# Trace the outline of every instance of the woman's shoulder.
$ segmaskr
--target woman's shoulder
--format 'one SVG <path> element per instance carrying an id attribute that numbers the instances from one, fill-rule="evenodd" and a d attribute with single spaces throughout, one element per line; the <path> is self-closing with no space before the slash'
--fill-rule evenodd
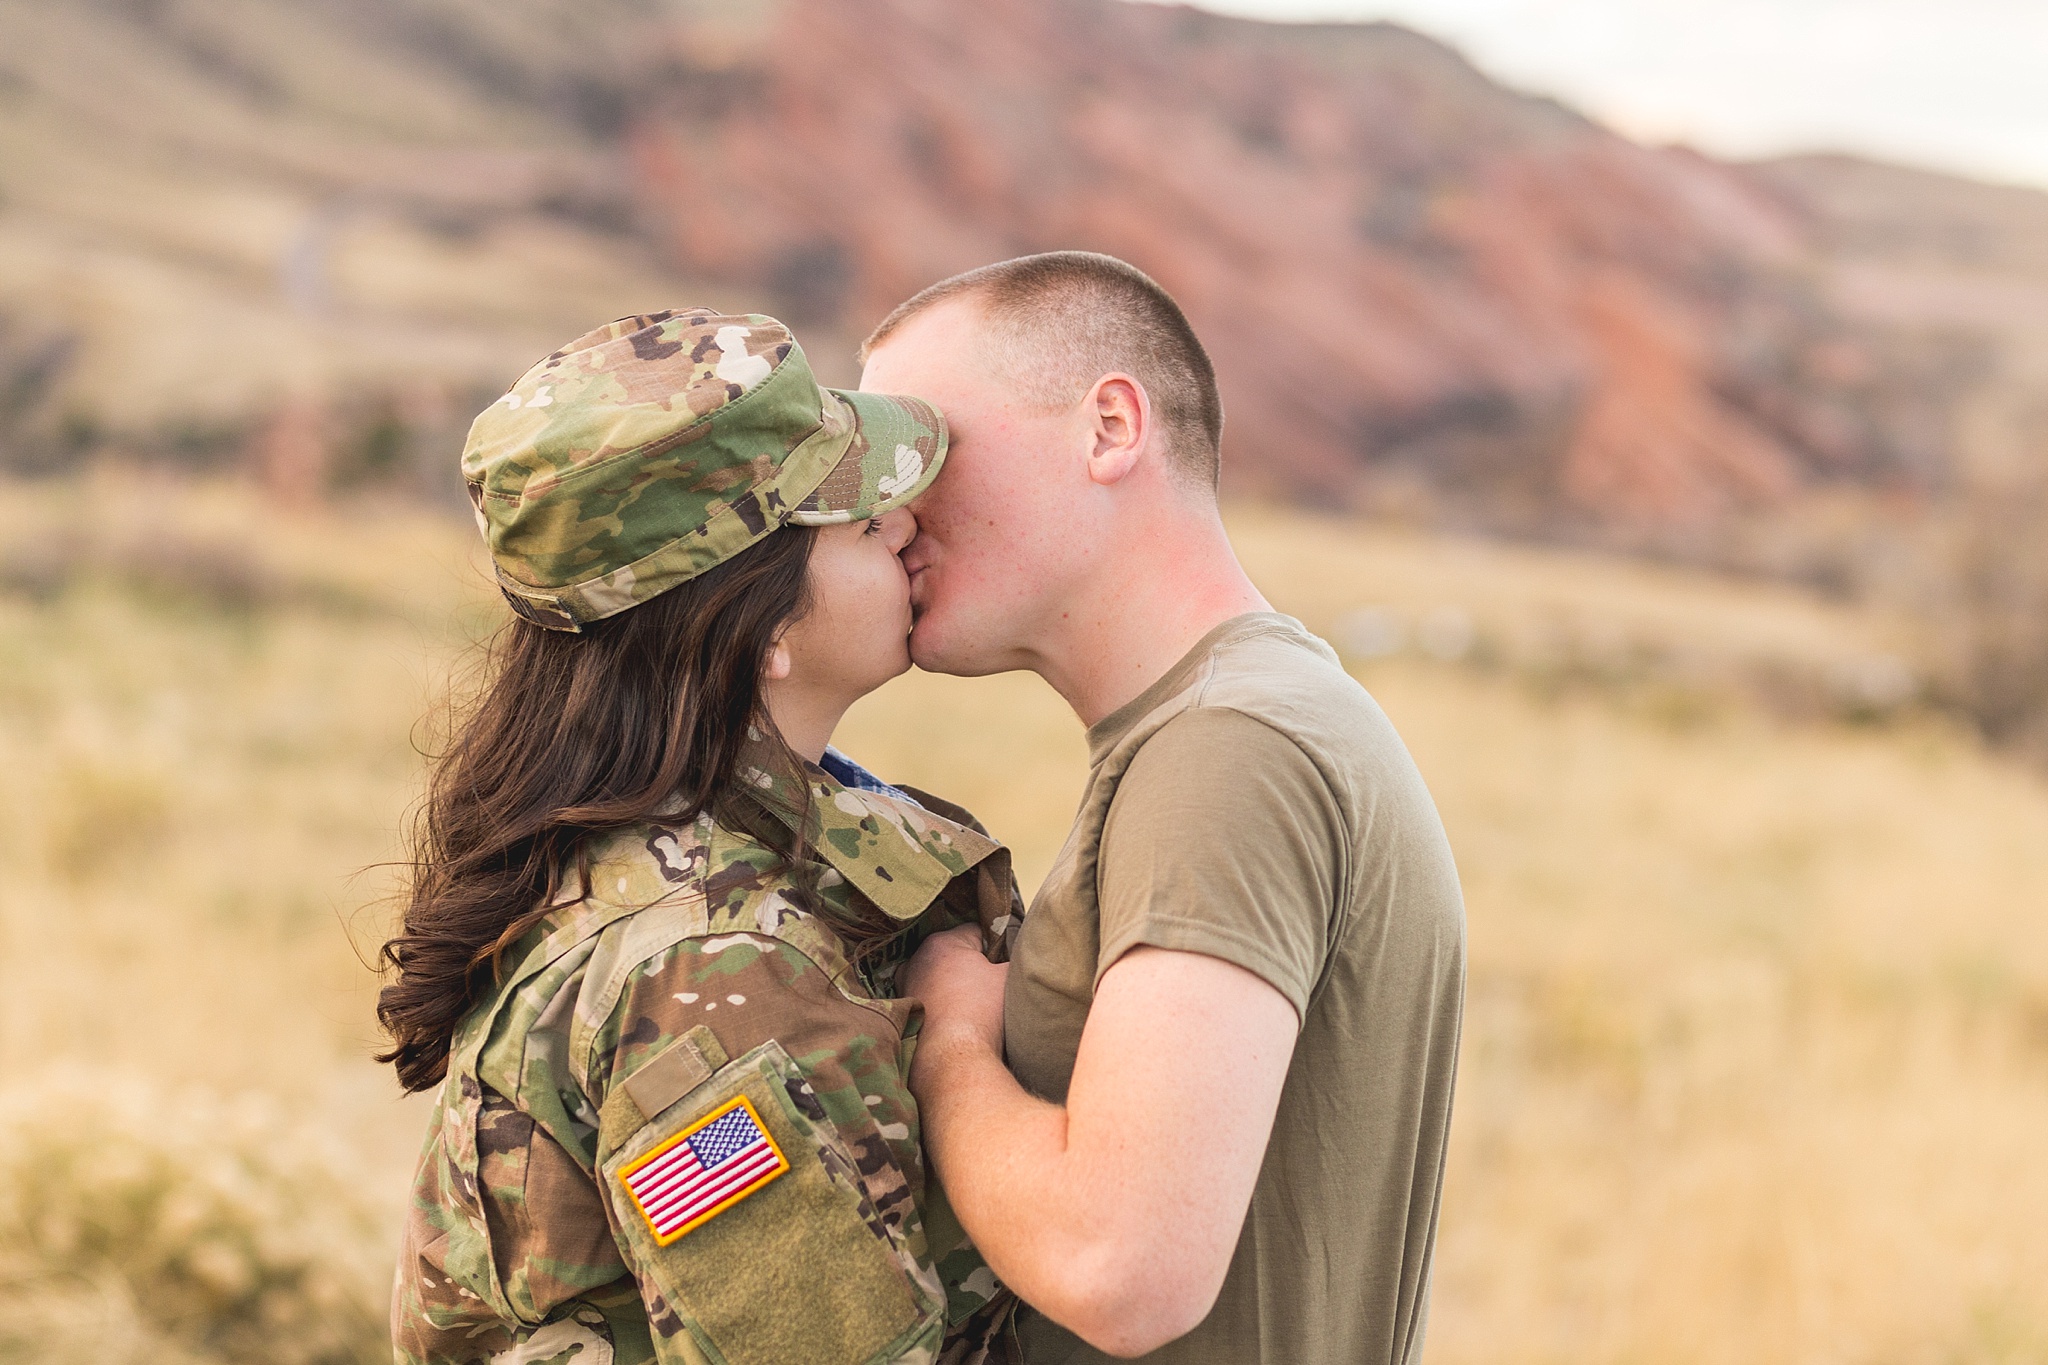
<path id="1" fill-rule="evenodd" d="M 647 822 L 612 833 L 588 850 L 588 876 L 570 889 L 578 896 L 549 917 L 571 932 L 579 924 L 600 941 L 593 958 L 629 958 L 632 966 L 649 961 L 674 944 L 708 944 L 737 935 L 781 940 L 831 970 L 843 965 L 845 956 L 833 934 L 802 908 L 785 859 L 756 839 L 703 816 L 684 823 Z"/>
<path id="2" fill-rule="evenodd" d="M 888 1030 L 901 1031 L 905 1006 L 871 999 L 836 933 L 800 906 L 780 858 L 756 842 L 701 819 L 681 824 L 650 823 L 620 829 L 587 848 L 582 875 L 565 875 L 561 892 L 528 939 L 487 1026 L 500 1046 L 517 1053 L 502 1068 L 522 1075 L 535 1057 L 534 1034 L 563 1035 L 537 1052 L 558 1056 L 585 1083 L 590 1058 L 626 1047 L 655 1018 L 669 1028 L 680 1014 L 711 1024 L 720 1009 L 730 1016 L 854 1006 L 880 1015 Z"/>
<path id="3" fill-rule="evenodd" d="M 575 1019 L 587 1027 L 608 1014 L 627 996 L 630 977 L 677 977 L 717 969 L 708 965 L 736 942 L 759 940 L 777 944 L 776 955 L 805 965 L 841 990 L 854 987 L 852 965 L 836 934 L 801 907 L 783 859 L 757 841 L 701 817 L 681 822 L 648 822 L 620 828 L 588 844 L 576 865 L 566 868 L 554 898 L 514 949 L 496 1001 L 483 1011 L 495 1016 L 510 1008 L 532 1018 Z"/>

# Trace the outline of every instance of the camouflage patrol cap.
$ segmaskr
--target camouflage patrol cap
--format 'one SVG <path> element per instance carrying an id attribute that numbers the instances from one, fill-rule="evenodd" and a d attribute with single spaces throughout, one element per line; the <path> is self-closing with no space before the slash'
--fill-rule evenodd
<path id="1" fill-rule="evenodd" d="M 870 518 L 907 503 L 930 484 L 946 455 L 947 433 L 938 410 L 919 399 L 821 388 L 789 331 L 773 318 L 690 309 L 623 318 L 586 334 L 544 359 L 474 420 L 461 465 L 501 588 L 517 614 L 542 627 L 571 632 L 658 595 L 748 548 L 786 523 L 824 525 Z"/>

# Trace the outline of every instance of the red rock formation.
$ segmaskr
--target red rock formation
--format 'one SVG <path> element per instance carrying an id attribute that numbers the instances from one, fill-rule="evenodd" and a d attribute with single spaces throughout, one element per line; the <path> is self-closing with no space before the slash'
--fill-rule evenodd
<path id="1" fill-rule="evenodd" d="M 146 275 L 203 317 L 271 311 L 257 331 L 282 343 L 232 389 L 355 394 L 332 418 L 326 479 L 366 478 L 401 446 L 431 449 L 448 423 L 405 397 L 415 385 L 488 393 L 537 348 L 661 285 L 648 248 L 678 265 L 673 294 L 784 311 L 834 377 L 850 377 L 852 343 L 903 296 L 953 271 L 1029 250 L 1080 245 L 1127 256 L 1177 291 L 1210 344 L 1225 383 L 1229 482 L 1308 500 L 1404 507 L 1494 528 L 1712 548 L 1723 510 L 1789 501 L 1822 482 L 1913 492 L 2024 474 L 2039 447 L 2038 321 L 2048 270 L 2048 196 L 1835 158 L 1744 168 L 1630 144 L 1555 104 L 1500 89 L 1440 44 L 1390 25 L 1283 26 L 1118 0 L 286 0 L 179 2 L 41 6 L 13 40 L 19 88 L 0 102 L 0 132 L 43 156 L 0 226 L 0 247 L 42 258 L 64 240 L 97 242 L 86 292 L 18 269 L 0 292 L 0 466 L 56 468 L 96 441 L 183 454 L 269 420 L 224 402 L 180 363 L 145 363 L 146 395 L 124 376 L 136 341 L 129 313 L 79 303 Z M 403 258 L 469 260 L 448 289 L 416 267 L 355 289 L 324 260 L 369 219 Z M 302 206 L 281 292 L 264 289 L 274 247 L 237 203 Z M 549 257 L 618 263 L 482 302 L 473 281 L 525 279 Z M 267 439 L 274 482 L 299 465 L 289 412 Z M 189 207 L 133 213 L 175 185 Z M 176 326 L 154 343 L 189 350 Z"/>
<path id="2" fill-rule="evenodd" d="M 1491 521 L 1532 524 L 1565 515 L 1669 525 L 1780 497 L 1825 474 L 1885 478 L 1883 450 L 1867 439 L 1813 440 L 1835 395 L 1808 354 L 1843 345 L 1788 269 L 1799 249 L 1800 223 L 1746 174 L 1683 151 L 1642 149 L 1553 104 L 1499 89 L 1441 45 L 1390 25 L 1280 26 L 1116 0 L 788 0 L 739 23 L 729 9 L 671 30 L 670 67 L 628 134 L 644 190 L 683 266 L 766 289 L 797 322 L 863 330 L 914 289 L 960 269 L 1027 251 L 1072 246 L 1110 251 L 1147 269 L 1179 296 L 1214 353 L 1225 391 L 1228 477 L 1234 485 L 1350 502 L 1416 495 L 1438 508 L 1479 507 Z"/>

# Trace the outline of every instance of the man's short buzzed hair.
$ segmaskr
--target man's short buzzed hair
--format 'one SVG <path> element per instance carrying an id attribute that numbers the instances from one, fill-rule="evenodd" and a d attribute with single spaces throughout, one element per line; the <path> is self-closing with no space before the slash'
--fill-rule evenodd
<path id="1" fill-rule="evenodd" d="M 1213 491 L 1218 483 L 1223 412 L 1211 360 L 1174 298 L 1144 272 L 1114 257 L 1090 252 L 1060 251 L 1022 257 L 973 269 L 930 286 L 896 308 L 861 345 L 861 360 L 912 317 L 947 299 L 968 295 L 981 304 L 991 328 L 990 345 L 1012 379 L 1032 401 L 1059 409 L 1078 402 L 1104 373 L 1128 373 L 1143 385 L 1155 414 L 1165 431 L 1172 465 L 1191 482 Z"/>

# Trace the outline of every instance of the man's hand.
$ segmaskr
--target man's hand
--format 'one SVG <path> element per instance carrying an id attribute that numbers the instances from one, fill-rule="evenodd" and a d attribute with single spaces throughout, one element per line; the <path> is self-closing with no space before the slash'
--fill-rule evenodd
<path id="1" fill-rule="evenodd" d="M 899 994 L 919 1000 L 925 1011 L 912 1084 L 924 1059 L 949 1045 L 965 1042 L 984 1046 L 1000 1059 L 1003 1049 L 1003 1004 L 1008 965 L 989 963 L 982 952 L 979 927 L 965 924 L 929 937 L 897 974 Z"/>

